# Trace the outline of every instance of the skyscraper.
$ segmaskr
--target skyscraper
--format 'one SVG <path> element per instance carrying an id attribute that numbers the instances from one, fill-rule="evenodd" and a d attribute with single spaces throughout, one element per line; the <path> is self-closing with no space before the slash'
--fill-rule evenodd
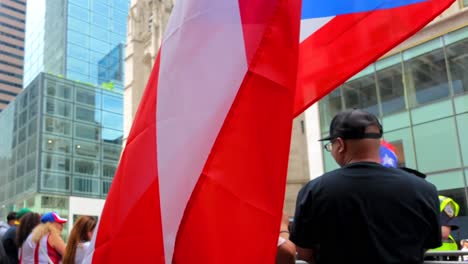
<path id="1" fill-rule="evenodd" d="M 5 206 L 1 213 L 24 206 L 30 207 L 38 211 L 55 210 L 72 218 L 80 214 L 99 214 L 113 178 L 120 156 L 123 133 L 123 90 L 124 72 L 123 55 L 126 36 L 126 24 L 129 0 L 35 0 L 28 2 L 27 9 L 25 56 L 24 92 L 0 116 L 0 127 L 6 128 L 2 132 L 4 140 L 0 140 L 0 146 L 5 149 L 0 152 L 0 163 L 7 168 L 7 172 L 0 172 L 0 203 Z"/>
<path id="2" fill-rule="evenodd" d="M 23 71 L 24 40 L 25 30 L 25 18 L 26 0 L 0 0 L 0 112 L 7 106 L 10 101 L 14 100 L 15 96 L 21 92 L 22 85 Z"/>

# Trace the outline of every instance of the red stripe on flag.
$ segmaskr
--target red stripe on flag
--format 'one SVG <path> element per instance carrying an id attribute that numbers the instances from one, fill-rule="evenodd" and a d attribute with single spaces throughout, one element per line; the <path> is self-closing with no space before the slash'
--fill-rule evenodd
<path id="1" fill-rule="evenodd" d="M 213 148 L 184 214 L 177 236 L 173 263 L 274 263 L 284 196 L 290 141 L 297 60 L 300 8 L 300 1 L 264 0 L 275 3 L 274 13 L 256 51 L 249 69 Z M 249 5 L 253 0 L 241 0 L 242 5 Z"/>
<path id="2" fill-rule="evenodd" d="M 155 127 L 156 119 L 156 96 L 159 73 L 159 55 L 153 69 L 133 124 L 127 143 L 105 204 L 99 225 L 93 258 L 93 263 L 164 263 L 164 251 L 163 247 L 159 192 L 157 173 L 156 150 L 156 131 Z"/>
<path id="3" fill-rule="evenodd" d="M 300 47 L 299 75 L 294 108 L 295 116 L 301 113 L 307 108 L 383 55 L 401 42 L 414 34 L 452 4 L 455 0 L 434 0 L 392 9 L 338 16 L 331 21 L 303 42 Z"/>

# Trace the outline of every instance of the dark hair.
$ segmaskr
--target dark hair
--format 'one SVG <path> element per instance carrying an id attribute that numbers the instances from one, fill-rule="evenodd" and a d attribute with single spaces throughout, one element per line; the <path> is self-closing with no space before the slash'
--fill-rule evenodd
<path id="1" fill-rule="evenodd" d="M 9 214 L 7 216 L 7 221 L 16 220 L 16 212 L 9 212 Z"/>
<path id="2" fill-rule="evenodd" d="M 19 226 L 17 227 L 16 234 L 16 243 L 18 247 L 18 248 L 23 246 L 22 245 L 32 231 L 40 222 L 40 218 L 41 216 L 37 213 L 35 213 L 31 212 L 24 215 L 21 219 Z"/>
<path id="3" fill-rule="evenodd" d="M 77 219 L 71 231 L 70 236 L 68 240 L 65 253 L 63 257 L 63 264 L 73 264 L 75 260 L 76 252 L 79 243 L 83 241 L 89 241 L 88 232 L 93 231 L 96 226 L 96 222 L 97 222 L 95 218 L 90 216 L 82 216 Z"/>

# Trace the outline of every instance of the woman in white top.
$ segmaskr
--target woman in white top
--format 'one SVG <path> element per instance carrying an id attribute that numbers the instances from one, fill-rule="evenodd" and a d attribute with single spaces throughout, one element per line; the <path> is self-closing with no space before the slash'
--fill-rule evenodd
<path id="1" fill-rule="evenodd" d="M 93 234 L 94 229 L 96 225 L 96 219 L 90 216 L 82 216 L 77 219 L 74 225 L 72 230 L 66 247 L 66 251 L 63 260 L 63 264 L 81 264 L 85 255 L 86 248 L 88 247 Z"/>

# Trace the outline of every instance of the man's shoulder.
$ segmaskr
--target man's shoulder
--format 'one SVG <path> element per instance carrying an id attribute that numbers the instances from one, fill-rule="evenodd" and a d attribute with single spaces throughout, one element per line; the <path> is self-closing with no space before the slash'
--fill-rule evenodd
<path id="1" fill-rule="evenodd" d="M 327 182 L 333 181 L 343 174 L 343 168 L 339 168 L 334 170 L 323 174 L 308 182 L 302 189 L 303 190 L 316 190 L 322 188 L 325 184 L 326 186 Z"/>

